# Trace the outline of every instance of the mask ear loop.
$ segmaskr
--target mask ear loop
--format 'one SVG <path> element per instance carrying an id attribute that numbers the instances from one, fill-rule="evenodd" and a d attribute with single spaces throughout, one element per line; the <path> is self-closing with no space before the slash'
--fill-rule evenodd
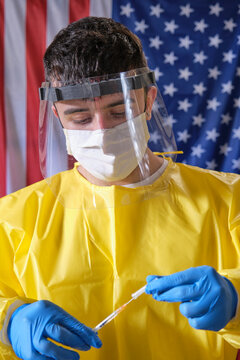
<path id="1" fill-rule="evenodd" d="M 170 151 L 168 152 L 153 152 L 155 155 L 160 156 L 161 156 L 165 159 L 166 159 L 166 155 L 179 154 L 183 154 L 183 151 Z"/>

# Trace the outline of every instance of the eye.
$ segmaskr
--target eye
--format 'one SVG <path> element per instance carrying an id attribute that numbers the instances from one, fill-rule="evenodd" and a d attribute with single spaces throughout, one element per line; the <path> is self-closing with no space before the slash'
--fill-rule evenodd
<path id="1" fill-rule="evenodd" d="M 126 116 L 125 111 L 121 112 L 115 112 L 111 114 L 113 118 L 114 117 L 117 118 L 121 118 Z"/>
<path id="2" fill-rule="evenodd" d="M 92 118 L 90 117 L 86 117 L 88 118 L 78 119 L 80 120 L 76 119 L 73 119 L 72 121 L 74 124 L 83 125 L 88 123 L 92 121 Z"/>
<path id="3" fill-rule="evenodd" d="M 76 125 L 83 125 L 87 124 L 92 121 L 92 117 L 90 113 L 86 112 L 85 113 L 77 112 L 79 113 L 75 112 L 77 113 L 72 114 L 68 117 L 68 121 Z"/>

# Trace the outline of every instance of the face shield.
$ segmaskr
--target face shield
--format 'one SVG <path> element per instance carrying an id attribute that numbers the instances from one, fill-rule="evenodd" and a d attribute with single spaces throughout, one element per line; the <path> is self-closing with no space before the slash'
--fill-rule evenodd
<path id="1" fill-rule="evenodd" d="M 52 190 L 63 202 L 65 206 L 76 207 L 75 201 L 68 202 L 69 194 L 62 195 L 65 191 L 54 177 L 57 173 L 72 169 L 75 163 L 83 177 L 89 179 L 93 178 L 103 181 L 105 185 L 111 185 L 123 181 L 127 181 L 130 174 L 136 173 L 140 182 L 150 176 L 148 142 L 151 133 L 157 135 L 159 139 L 159 152 L 176 151 L 175 139 L 171 128 L 166 122 L 167 112 L 160 93 L 157 88 L 153 72 L 146 68 L 142 68 L 121 73 L 83 79 L 79 83 L 47 82 L 43 83 L 40 89 L 39 143 L 40 165 L 42 173 Z M 97 207 L 94 201 L 86 201 L 91 206 Z M 90 186 L 90 192 L 94 191 L 94 186 Z M 77 187 L 79 181 L 75 178 Z M 73 193 L 75 188 L 71 186 Z"/>

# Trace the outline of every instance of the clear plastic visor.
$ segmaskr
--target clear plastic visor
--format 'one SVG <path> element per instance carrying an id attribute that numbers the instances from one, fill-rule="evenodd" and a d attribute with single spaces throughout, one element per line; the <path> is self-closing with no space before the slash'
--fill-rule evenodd
<path id="1" fill-rule="evenodd" d="M 167 113 L 163 101 L 155 83 L 153 74 L 149 69 L 145 68 L 117 74 L 94 78 L 83 79 L 81 83 L 75 84 L 69 84 L 56 82 L 43 84 L 40 90 L 40 135 L 39 139 L 40 153 L 40 164 L 42 173 L 54 193 L 66 206 L 75 208 L 84 204 L 91 207 L 106 206 L 116 206 L 115 200 L 106 201 L 106 186 L 114 185 L 119 186 L 136 183 L 136 185 L 151 176 L 151 163 L 149 156 L 148 142 L 150 137 L 150 133 L 158 133 L 159 139 L 159 152 L 176 150 L 175 140 L 171 129 L 166 122 Z M 98 192 L 102 194 L 101 187 L 104 187 L 105 200 L 100 196 L 97 206 Z M 64 171 L 68 171 L 60 175 L 55 174 Z M 69 195 L 71 187 L 73 196 Z M 78 191 L 80 199 L 76 200 Z"/>

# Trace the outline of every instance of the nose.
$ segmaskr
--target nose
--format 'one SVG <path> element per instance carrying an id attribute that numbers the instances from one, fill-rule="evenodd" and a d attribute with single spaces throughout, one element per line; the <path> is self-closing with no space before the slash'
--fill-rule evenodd
<path id="1" fill-rule="evenodd" d="M 95 112 L 93 121 L 94 127 L 95 130 L 100 129 L 106 129 L 111 127 L 111 125 L 109 121 L 109 119 L 107 119 L 106 113 L 98 111 L 96 112 Z"/>

